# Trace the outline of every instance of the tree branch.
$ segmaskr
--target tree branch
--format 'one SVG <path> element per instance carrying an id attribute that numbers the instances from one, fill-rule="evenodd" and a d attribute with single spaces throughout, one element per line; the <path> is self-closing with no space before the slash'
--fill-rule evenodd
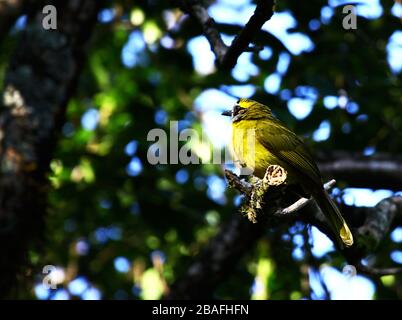
<path id="1" fill-rule="evenodd" d="M 396 191 L 402 189 L 402 158 L 394 155 L 384 154 L 376 154 L 370 157 L 362 155 L 361 153 L 353 153 L 338 151 L 328 153 L 317 153 L 318 166 L 323 176 L 332 177 L 337 180 L 344 180 L 351 186 L 359 187 L 382 188 L 391 189 Z"/>
<path id="2" fill-rule="evenodd" d="M 384 237 L 390 230 L 392 224 L 396 216 L 402 214 L 402 197 L 395 196 L 393 197 L 387 198 L 379 202 L 375 207 L 367 209 L 366 218 L 363 225 L 359 227 L 355 233 L 357 237 L 357 247 L 364 248 L 366 254 L 375 250 L 378 246 Z"/>
<path id="3" fill-rule="evenodd" d="M 228 185 L 236 189 L 247 197 L 249 198 L 252 196 L 253 186 L 248 182 L 239 178 L 238 176 L 229 170 L 225 170 L 225 175 L 228 181 Z M 301 209 L 314 200 L 313 198 L 301 198 L 292 204 L 285 208 L 279 207 L 274 214 L 279 215 L 284 215 L 293 213 Z M 324 189 L 328 191 L 336 184 L 336 180 L 332 180 L 324 184 Z"/>
<path id="4" fill-rule="evenodd" d="M 402 273 L 402 269 L 401 267 L 387 268 L 377 268 L 365 266 L 361 264 L 357 264 L 359 265 L 356 265 L 356 270 L 363 274 L 365 274 L 371 276 L 379 277 L 387 275 L 391 275 L 400 274 Z"/>
<path id="5" fill-rule="evenodd" d="M 326 153 L 316 153 L 319 169 L 324 177 L 332 177 L 338 181 L 346 181 L 348 186 L 390 189 L 396 191 L 402 190 L 402 157 L 384 153 L 374 155 L 369 157 L 365 156 L 360 153 L 353 153 L 341 151 Z M 234 187 L 243 193 L 247 192 L 238 188 L 239 186 Z M 231 178 L 226 175 L 229 180 Z"/>
<path id="6" fill-rule="evenodd" d="M 253 15 L 243 29 L 233 41 L 226 54 L 221 62 L 222 67 L 228 69 L 232 69 L 235 65 L 239 56 L 248 48 L 249 44 L 253 39 L 258 31 L 261 29 L 265 22 L 269 20 L 272 16 L 274 12 L 274 0 L 258 0 L 256 8 Z"/>
<path id="7" fill-rule="evenodd" d="M 182 6 L 183 10 L 190 14 L 194 18 L 199 22 L 202 27 L 204 35 L 205 35 L 211 46 L 211 48 L 219 62 L 223 61 L 224 58 L 228 49 L 228 48 L 223 41 L 219 32 L 217 29 L 214 19 L 211 18 L 206 8 L 202 4 L 197 1 L 191 0 L 182 0 Z"/>
<path id="8" fill-rule="evenodd" d="M 207 10 L 199 0 L 181 0 L 183 10 L 188 13 L 200 23 L 204 34 L 208 40 L 215 55 L 217 60 L 217 64 L 223 69 L 230 70 L 236 65 L 238 57 L 245 51 L 257 51 L 263 49 L 260 47 L 248 47 L 259 30 L 262 28 L 263 24 L 271 18 L 274 12 L 274 0 L 258 0 L 256 8 L 248 22 L 242 30 L 235 38 L 230 46 L 228 46 L 224 43 L 215 23 L 215 22 L 209 15 Z"/>

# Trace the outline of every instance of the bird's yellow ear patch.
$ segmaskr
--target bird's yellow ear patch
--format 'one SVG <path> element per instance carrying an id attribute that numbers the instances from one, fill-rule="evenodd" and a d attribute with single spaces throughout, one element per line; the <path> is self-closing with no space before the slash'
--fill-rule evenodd
<path id="1" fill-rule="evenodd" d="M 256 101 L 249 99 L 242 98 L 238 100 L 237 103 L 240 107 L 244 108 L 248 108 L 257 103 Z"/>

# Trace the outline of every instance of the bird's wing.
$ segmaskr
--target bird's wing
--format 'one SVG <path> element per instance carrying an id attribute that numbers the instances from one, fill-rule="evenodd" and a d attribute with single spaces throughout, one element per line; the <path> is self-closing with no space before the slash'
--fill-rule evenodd
<path id="1" fill-rule="evenodd" d="M 256 140 L 260 143 L 269 151 L 274 155 L 305 176 L 309 177 L 312 181 L 321 185 L 322 184 L 320 172 L 311 154 L 301 139 L 294 133 L 281 124 L 278 120 L 267 122 L 260 122 L 256 129 Z"/>

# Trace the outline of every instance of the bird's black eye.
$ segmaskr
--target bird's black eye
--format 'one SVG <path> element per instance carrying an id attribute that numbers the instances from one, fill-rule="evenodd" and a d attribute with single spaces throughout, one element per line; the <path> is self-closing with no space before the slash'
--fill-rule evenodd
<path id="1" fill-rule="evenodd" d="M 241 110 L 242 109 L 237 103 L 233 108 L 233 116 L 237 115 Z"/>

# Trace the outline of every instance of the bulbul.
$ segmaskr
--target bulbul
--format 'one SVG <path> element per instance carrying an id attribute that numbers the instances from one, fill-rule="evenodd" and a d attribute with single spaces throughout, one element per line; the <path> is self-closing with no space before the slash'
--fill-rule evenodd
<path id="1" fill-rule="evenodd" d="M 243 164 L 248 168 L 252 170 L 254 175 L 260 178 L 264 177 L 267 168 L 271 165 L 279 165 L 287 171 L 287 183 L 299 186 L 305 194 L 313 197 L 328 220 L 333 231 L 337 235 L 340 245 L 351 246 L 353 242 L 353 236 L 348 226 L 336 205 L 324 189 L 321 174 L 311 154 L 301 138 L 289 129 L 272 114 L 270 108 L 258 102 L 248 99 L 239 99 L 232 109 L 221 114 L 232 117 L 232 138 L 233 150 L 237 161 Z"/>

